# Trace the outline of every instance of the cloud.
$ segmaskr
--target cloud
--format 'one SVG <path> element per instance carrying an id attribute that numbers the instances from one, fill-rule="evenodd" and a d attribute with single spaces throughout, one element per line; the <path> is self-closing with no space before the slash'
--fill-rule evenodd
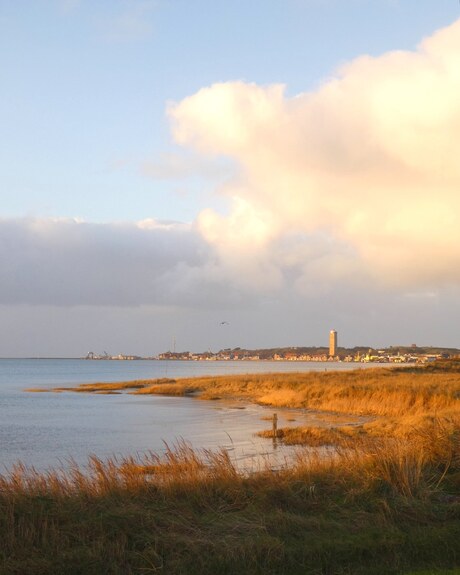
<path id="1" fill-rule="evenodd" d="M 460 283 L 460 166 L 455 145 L 460 136 L 460 21 L 424 40 L 416 52 L 391 52 L 376 58 L 364 56 L 347 64 L 317 90 L 288 98 L 282 85 L 264 87 L 242 82 L 216 83 L 167 108 L 176 142 L 187 148 L 186 154 L 166 156 L 144 168 L 157 178 L 215 177 L 229 161 L 232 168 L 231 178 L 217 181 L 216 192 L 226 195 L 232 208 L 226 214 L 204 209 L 191 225 L 147 219 L 136 223 L 93 224 L 74 220 L 30 219 L 0 220 L 0 304 L 78 306 L 173 306 L 209 308 L 245 308 L 264 301 L 293 302 L 309 300 L 317 308 L 319 300 L 362 311 L 359 302 L 372 309 L 378 299 L 400 297 L 404 303 L 429 300 L 415 294 L 436 294 Z"/>
<path id="2" fill-rule="evenodd" d="M 201 305 L 200 281 L 205 281 L 194 270 L 202 268 L 209 258 L 207 246 L 191 225 L 146 220 L 136 223 L 93 224 L 66 219 L 25 219 L 0 220 L 0 304 L 63 305 L 98 305 L 135 306 L 145 304 L 156 305 Z M 219 300 L 218 289 L 215 298 Z"/>
<path id="3" fill-rule="evenodd" d="M 199 216 L 196 227 L 214 250 L 223 269 L 245 270 L 247 283 L 262 283 L 261 273 L 273 288 L 284 286 L 291 269 L 299 287 L 318 281 L 328 283 L 365 281 L 397 289 L 424 290 L 460 282 L 460 164 L 456 145 L 460 138 L 460 20 L 424 40 L 415 52 L 394 51 L 375 58 L 363 56 L 348 63 L 316 90 L 288 98 L 282 85 L 264 87 L 239 81 L 211 85 L 167 108 L 176 142 L 209 158 L 229 157 L 239 168 L 239 177 L 222 192 L 232 199 L 233 209 L 225 217 L 208 209 Z M 318 245 L 326 255 L 318 257 Z"/>
<path id="4" fill-rule="evenodd" d="M 196 226 L 148 219 L 136 223 L 92 224 L 66 219 L 36 219 L 0 220 L 0 306 L 30 306 L 48 310 L 52 306 L 63 308 L 137 308 L 141 306 L 158 310 L 199 310 L 211 313 L 219 310 L 248 311 L 272 314 L 281 310 L 308 310 L 309 321 L 319 315 L 325 322 L 341 308 L 354 313 L 359 309 L 361 318 L 384 301 L 386 296 L 366 285 L 366 291 L 342 284 L 336 270 L 353 267 L 353 259 L 346 246 L 331 243 L 331 238 L 294 233 L 285 235 L 271 244 L 271 252 L 254 253 L 249 246 L 245 256 L 235 245 L 235 256 L 222 258 L 215 246 L 204 239 Z M 358 270 L 354 281 L 363 283 Z M 415 300 L 415 293 L 406 297 Z M 305 295 L 310 303 L 305 307 Z"/>
<path id="5" fill-rule="evenodd" d="M 187 224 L 146 219 L 138 222 L 99 224 L 69 219 L 29 218 L 0 220 L 0 305 L 113 306 L 167 306 L 215 309 L 253 306 L 263 297 L 284 297 L 283 293 L 308 291 L 313 296 L 326 292 L 325 278 L 334 278 L 329 263 L 347 265 L 347 249 L 331 243 L 330 238 L 286 235 L 272 242 L 270 253 L 259 249 L 260 243 L 265 241 L 265 222 L 255 213 L 248 224 L 246 206 L 241 206 L 241 213 L 233 212 L 233 228 L 224 225 L 221 238 L 215 236 L 215 213 L 211 213 L 211 230 L 206 230 L 206 212 L 202 213 L 197 223 Z"/>

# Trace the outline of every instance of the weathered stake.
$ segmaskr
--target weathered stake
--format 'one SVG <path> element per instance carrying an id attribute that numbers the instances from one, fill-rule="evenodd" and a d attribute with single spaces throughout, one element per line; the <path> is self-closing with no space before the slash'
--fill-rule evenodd
<path id="1" fill-rule="evenodd" d="M 273 439 L 276 439 L 277 437 L 277 423 L 278 417 L 276 413 L 274 413 L 273 416 Z"/>

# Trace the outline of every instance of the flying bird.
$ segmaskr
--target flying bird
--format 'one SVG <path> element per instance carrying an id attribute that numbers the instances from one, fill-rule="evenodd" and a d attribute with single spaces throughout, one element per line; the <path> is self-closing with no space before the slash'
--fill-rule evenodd
<path id="1" fill-rule="evenodd" d="M 219 325 L 229 325 L 229 322 L 225 321 L 223 321 L 219 323 L 221 324 Z"/>

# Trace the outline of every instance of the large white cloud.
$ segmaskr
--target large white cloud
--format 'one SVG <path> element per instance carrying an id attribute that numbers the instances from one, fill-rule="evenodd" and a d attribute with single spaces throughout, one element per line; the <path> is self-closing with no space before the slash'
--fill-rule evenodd
<path id="1" fill-rule="evenodd" d="M 315 91 L 288 98 L 282 85 L 264 87 L 241 82 L 219 83 L 204 89 L 168 108 L 176 141 L 205 155 L 231 157 L 240 167 L 239 179 L 226 186 L 223 191 L 233 200 L 233 210 L 225 217 L 209 210 L 201 214 L 197 223 L 202 235 L 215 248 L 222 270 L 233 276 L 241 269 L 248 284 L 264 284 L 276 289 L 283 285 L 291 270 L 300 290 L 315 281 L 324 282 L 366 279 L 392 286 L 435 287 L 460 282 L 460 163 L 456 144 L 460 139 L 460 25 L 459 21 L 424 40 L 415 52 L 391 52 L 375 58 L 365 56 L 348 63 Z"/>

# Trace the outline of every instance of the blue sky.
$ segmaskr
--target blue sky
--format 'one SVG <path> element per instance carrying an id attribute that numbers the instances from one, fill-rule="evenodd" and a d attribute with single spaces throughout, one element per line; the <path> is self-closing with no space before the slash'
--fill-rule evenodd
<path id="1" fill-rule="evenodd" d="M 356 113 L 339 100 L 330 105 L 330 88 L 337 79 L 344 94 L 354 95 L 351 85 L 365 86 L 378 68 L 380 76 L 366 102 L 376 101 L 400 67 L 421 69 L 422 64 L 386 54 L 414 54 L 421 41 L 458 21 L 460 6 L 455 0 L 238 0 L 231 2 L 203 0 L 125 0 L 90 2 L 86 0 L 0 1 L 0 187 L 4 274 L 0 291 L 0 319 L 17 334 L 0 337 L 0 355 L 79 355 L 99 346 L 114 352 L 158 353 L 166 348 L 174 331 L 179 347 L 191 349 L 236 345 L 251 346 L 321 344 L 333 326 L 348 334 L 342 344 L 418 342 L 460 346 L 446 318 L 455 301 L 457 278 L 448 272 L 456 264 L 457 253 L 430 275 L 420 273 L 420 230 L 407 220 L 418 175 L 401 174 L 393 164 L 391 190 L 408 199 L 396 216 L 373 224 L 377 202 L 342 218 L 330 206 L 343 200 L 332 197 L 332 182 L 316 170 L 328 163 L 328 175 L 345 162 L 352 171 L 370 145 L 357 149 L 353 161 L 344 157 L 331 138 L 350 140 L 347 129 L 373 133 L 368 142 L 381 141 L 375 131 L 378 122 L 394 130 L 390 112 L 364 125 L 345 126 L 345 118 Z M 433 187 L 424 189 L 420 223 L 426 213 L 438 214 L 441 230 L 456 227 L 444 210 L 450 194 L 437 195 L 441 184 L 430 176 Z M 293 181 L 289 166 L 299 154 L 313 155 L 322 150 L 307 176 L 303 167 Z M 236 146 L 221 135 L 244 123 L 258 128 Z M 381 197 L 386 191 L 370 183 L 381 179 L 360 165 L 362 189 Z M 430 237 L 430 261 L 446 252 L 437 230 L 422 225 Z M 280 197 L 300 211 L 316 212 L 304 226 L 283 209 Z M 261 147 L 265 163 L 283 166 L 265 180 L 255 151 Z M 208 329 L 231 315 L 236 318 L 226 336 Z M 398 165 L 415 166 L 412 155 L 398 147 Z M 445 182 L 454 189 L 458 176 L 439 164 Z M 365 55 L 375 59 L 349 73 L 342 71 Z M 316 190 L 307 198 L 289 194 L 299 185 Z M 267 150 L 263 133 L 285 145 Z M 452 39 L 442 45 L 443 54 L 458 54 Z M 263 131 L 258 114 L 265 104 L 270 110 Z M 284 85 L 283 97 L 267 93 L 271 85 Z M 91 254 L 99 254 L 100 270 L 86 264 Z M 358 184 L 350 179 L 343 194 L 357 202 L 351 191 Z M 203 119 L 205 107 L 214 119 L 212 130 Z M 260 330 L 243 325 L 251 313 Z M 395 254 L 389 249 L 397 237 L 403 248 Z M 215 107 L 226 122 L 219 126 L 212 114 Z M 279 126 L 306 122 L 303 131 Z M 241 281 L 252 273 L 265 282 Z M 449 107 L 434 95 L 431 106 Z M 324 111 L 326 122 L 310 127 Z M 412 114 L 408 105 L 397 126 Z M 141 292 L 135 285 L 136 281 L 151 287 Z M 357 253 L 372 235 L 367 252 Z M 150 332 L 153 322 L 165 336 Z M 455 141 L 455 121 L 452 134 L 443 146 Z M 284 325 L 282 335 L 273 332 L 275 325 Z M 325 283 L 330 291 L 310 288 Z M 372 268 L 379 257 L 383 271 Z M 278 192 L 266 191 L 275 180 Z M 304 137 L 309 149 L 297 147 Z M 432 129 L 445 133 L 444 123 Z M 71 274 L 82 268 L 81 280 Z M 131 282 L 117 274 L 131 274 Z"/>
<path id="2" fill-rule="evenodd" d="M 203 206 L 221 204 L 213 194 L 213 182 L 198 173 L 185 178 L 157 179 L 145 175 L 142 167 L 146 162 L 159 163 L 174 148 L 165 114 L 166 102 L 179 100 L 214 82 L 241 80 L 262 85 L 284 83 L 289 96 L 315 88 L 342 63 L 362 54 L 378 55 L 393 49 L 413 49 L 423 37 L 460 16 L 458 3 L 452 1 L 330 0 L 270 0 L 210 1 L 162 0 L 74 1 L 1 1 L 0 6 L 0 37 L 2 104 L 0 112 L 2 170 L 0 176 L 3 216 L 30 216 L 77 217 L 99 222 L 150 217 L 190 222 Z"/>

